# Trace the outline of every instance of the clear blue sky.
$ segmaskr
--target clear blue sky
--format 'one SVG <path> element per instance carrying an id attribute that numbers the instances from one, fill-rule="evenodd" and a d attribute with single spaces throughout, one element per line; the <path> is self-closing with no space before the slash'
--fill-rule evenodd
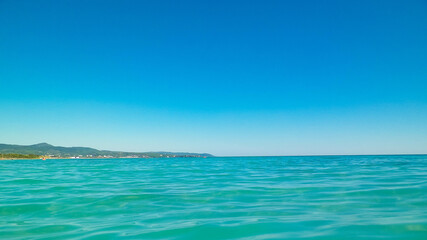
<path id="1" fill-rule="evenodd" d="M 207 152 L 218 155 L 372 154 L 387 153 L 427 153 L 427 2 L 423 0 L 403 1 L 145 1 L 46 1 L 26 1 L 0 0 L 0 143 L 31 144 L 42 142 L 66 146 L 87 146 L 103 149 L 137 151 L 157 150 Z"/>

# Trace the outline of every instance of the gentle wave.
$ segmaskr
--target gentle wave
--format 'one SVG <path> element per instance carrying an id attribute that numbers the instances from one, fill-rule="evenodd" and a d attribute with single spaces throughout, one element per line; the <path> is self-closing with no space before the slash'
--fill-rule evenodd
<path id="1" fill-rule="evenodd" d="M 156 159 L 44 160 L 0 161 L 0 239 L 391 239 L 427 239 L 427 156 L 340 156 L 310 157 L 248 157 L 189 159 Z"/>

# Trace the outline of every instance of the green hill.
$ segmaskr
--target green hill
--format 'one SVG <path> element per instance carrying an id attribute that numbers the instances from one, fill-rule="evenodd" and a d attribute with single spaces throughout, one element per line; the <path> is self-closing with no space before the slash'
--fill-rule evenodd
<path id="1" fill-rule="evenodd" d="M 85 147 L 68 147 L 54 146 L 47 143 L 38 143 L 40 144 L 28 145 L 20 145 L 4 144 L 0 144 L 0 154 L 23 154 L 27 155 L 30 154 L 47 156 L 60 157 L 79 157 L 83 158 L 90 157 L 88 158 L 107 157 L 131 157 L 148 158 L 171 157 L 212 157 L 212 154 L 201 153 L 203 154 L 195 153 L 169 152 L 123 152 L 119 151 L 99 150 L 93 148 Z"/>

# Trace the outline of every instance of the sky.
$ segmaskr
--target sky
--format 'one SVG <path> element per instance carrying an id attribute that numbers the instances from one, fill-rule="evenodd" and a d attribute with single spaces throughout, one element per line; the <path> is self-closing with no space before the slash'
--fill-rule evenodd
<path id="1" fill-rule="evenodd" d="M 28 1 L 0 0 L 0 143 L 19 144 L 33 144 L 43 142 L 63 146 L 86 146 L 101 149 L 128 151 L 170 151 L 205 152 L 220 156 L 271 155 L 389 154 L 427 153 L 427 2 L 423 0 L 395 1 L 364 0 L 360 1 L 308 1 L 132 1 L 34 0 Z"/>

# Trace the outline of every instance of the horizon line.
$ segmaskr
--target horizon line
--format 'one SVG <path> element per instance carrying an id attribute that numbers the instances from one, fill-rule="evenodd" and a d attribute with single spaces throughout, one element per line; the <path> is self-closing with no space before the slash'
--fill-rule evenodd
<path id="1" fill-rule="evenodd" d="M 207 152 L 197 152 L 199 154 L 208 154 L 214 157 L 307 157 L 336 156 L 394 156 L 417 155 L 427 155 L 427 153 L 386 153 L 364 154 L 307 154 L 302 154 L 280 155 L 217 155 Z M 50 145 L 54 147 L 64 147 L 73 148 L 77 147 L 90 148 L 100 151 L 122 152 L 137 153 L 147 153 L 151 152 L 156 153 L 162 152 L 179 153 L 196 153 L 196 152 L 186 151 L 168 151 L 164 150 L 152 151 L 153 150 L 147 151 L 135 151 L 113 150 L 109 150 L 86 146 L 66 146 L 54 145 L 47 142 L 41 142 L 27 145 L 22 144 L 0 143 L 0 144 L 11 145 L 29 146 L 41 144 L 46 144 Z"/>

